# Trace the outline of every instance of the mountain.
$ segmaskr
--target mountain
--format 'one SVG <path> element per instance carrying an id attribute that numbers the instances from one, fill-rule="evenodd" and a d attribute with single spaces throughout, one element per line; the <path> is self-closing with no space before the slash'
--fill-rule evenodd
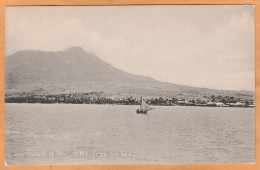
<path id="1" fill-rule="evenodd" d="M 51 94 L 75 92 L 98 92 L 102 91 L 109 96 L 145 96 L 180 97 L 192 99 L 193 98 L 202 98 L 203 96 L 220 95 L 224 95 L 249 99 L 253 99 L 254 93 L 249 91 L 235 91 L 219 90 L 203 88 L 199 88 L 169 83 L 161 82 L 149 77 L 135 75 L 122 71 L 103 61 L 93 54 L 89 53 L 78 47 L 73 47 L 66 50 L 54 52 L 34 51 L 27 50 L 25 51 L 20 51 L 6 58 L 6 78 L 5 83 L 6 93 L 21 92 L 30 92 L 38 94 Z"/>

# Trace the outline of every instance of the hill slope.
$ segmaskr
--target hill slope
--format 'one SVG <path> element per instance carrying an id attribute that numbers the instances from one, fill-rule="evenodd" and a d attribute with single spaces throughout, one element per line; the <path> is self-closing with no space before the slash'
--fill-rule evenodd
<path id="1" fill-rule="evenodd" d="M 229 91 L 200 88 L 186 86 L 161 82 L 149 77 L 140 76 L 127 73 L 118 69 L 103 61 L 93 54 L 88 53 L 79 47 L 74 47 L 67 50 L 55 52 L 31 51 L 20 51 L 6 58 L 6 79 L 5 84 L 6 88 L 6 92 L 27 92 L 51 94 L 59 93 L 76 92 L 104 91 L 109 96 L 140 96 L 141 94 L 144 96 L 158 96 L 173 97 L 196 98 L 213 95 L 226 95 L 243 98 L 252 98 L 254 94 L 253 92 L 243 91 Z"/>

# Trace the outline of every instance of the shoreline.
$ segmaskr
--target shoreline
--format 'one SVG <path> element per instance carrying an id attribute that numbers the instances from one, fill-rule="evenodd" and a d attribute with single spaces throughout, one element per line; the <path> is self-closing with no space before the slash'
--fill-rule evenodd
<path id="1" fill-rule="evenodd" d="M 57 104 L 60 105 L 64 104 L 69 105 L 100 105 L 117 106 L 141 106 L 138 104 L 109 104 L 105 103 L 103 104 L 87 103 L 36 103 L 22 102 L 18 103 L 12 102 L 5 102 L 5 104 L 40 104 L 57 105 Z M 158 107 L 156 106 L 163 107 L 174 107 L 178 106 L 183 107 L 208 107 L 225 108 L 255 108 L 255 106 L 251 107 L 253 106 L 209 106 L 193 105 L 181 105 L 175 104 L 177 105 L 148 105 L 151 106 Z"/>
<path id="2" fill-rule="evenodd" d="M 253 97 L 249 99 L 241 97 L 240 98 L 231 96 L 211 95 L 200 97 L 191 96 L 187 98 L 177 98 L 177 96 L 167 97 L 163 96 L 151 97 L 143 96 L 140 98 L 138 97 L 128 96 L 114 97 L 106 95 L 104 92 L 77 93 L 72 93 L 50 94 L 39 94 L 29 93 L 23 92 L 25 93 L 14 93 L 10 94 L 6 93 L 5 96 L 5 103 L 35 103 L 52 104 L 56 103 L 73 104 L 98 104 L 121 105 L 141 105 L 141 98 L 145 101 L 145 103 L 151 106 L 173 106 L 177 105 L 182 106 L 186 106 L 209 107 L 255 107 L 255 100 Z"/>

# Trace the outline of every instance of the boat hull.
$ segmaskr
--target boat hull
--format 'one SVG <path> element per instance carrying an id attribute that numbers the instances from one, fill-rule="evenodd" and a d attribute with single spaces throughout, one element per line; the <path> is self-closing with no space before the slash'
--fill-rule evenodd
<path id="1" fill-rule="evenodd" d="M 142 111 L 144 110 L 137 109 L 136 112 L 138 114 L 147 114 L 147 111 Z"/>

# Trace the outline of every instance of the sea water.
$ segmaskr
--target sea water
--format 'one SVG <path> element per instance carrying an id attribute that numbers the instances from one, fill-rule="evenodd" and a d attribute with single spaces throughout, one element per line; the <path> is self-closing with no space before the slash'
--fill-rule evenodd
<path id="1" fill-rule="evenodd" d="M 160 164 L 165 163 L 169 164 L 224 163 L 253 163 L 255 159 L 255 108 L 204 107 L 180 106 L 156 106 L 146 115 L 135 113 L 138 106 L 116 105 L 60 104 L 5 104 L 5 151 L 6 163 L 10 165 L 24 165 L 33 164 L 37 165 L 52 164 Z"/>

